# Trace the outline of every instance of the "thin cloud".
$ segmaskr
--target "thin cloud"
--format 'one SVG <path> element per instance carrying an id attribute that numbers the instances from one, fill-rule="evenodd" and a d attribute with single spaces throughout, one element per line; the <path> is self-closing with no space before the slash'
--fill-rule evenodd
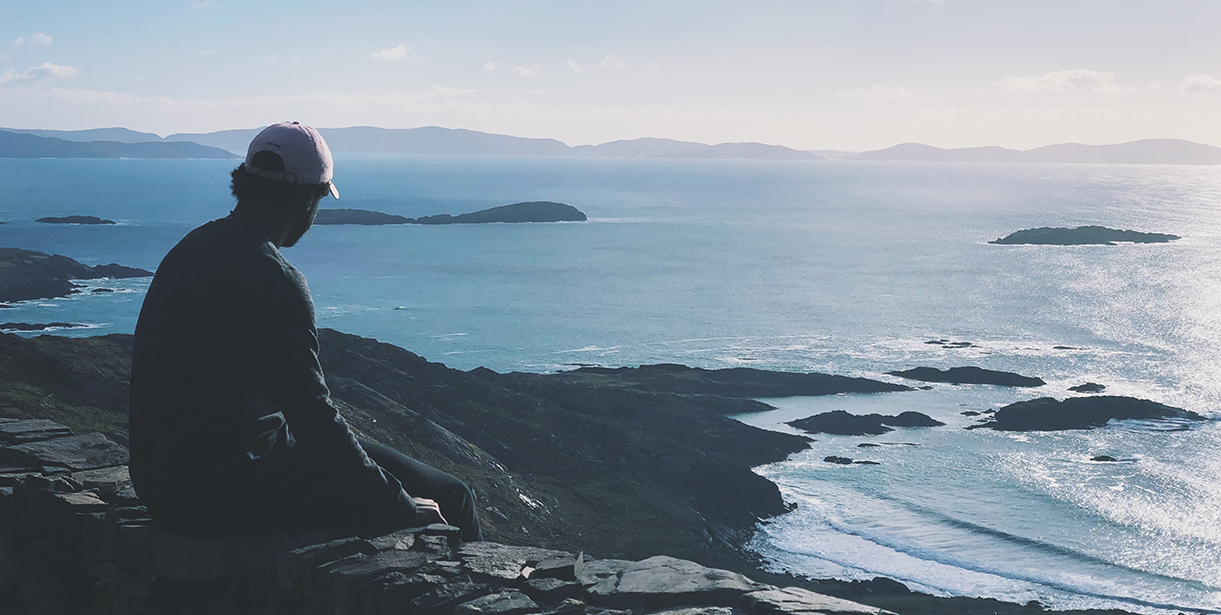
<path id="1" fill-rule="evenodd" d="M 574 72 L 579 73 L 583 72 L 587 69 L 580 64 L 570 59 L 567 60 L 567 64 Z"/>
<path id="2" fill-rule="evenodd" d="M 13 45 L 21 45 L 25 44 L 38 45 L 50 45 L 53 41 L 52 37 L 44 33 L 36 33 L 27 36 L 19 37 L 14 41 Z"/>
<path id="3" fill-rule="evenodd" d="M 601 62 L 601 67 L 609 69 L 624 69 L 628 67 L 628 63 L 620 57 L 613 55 L 608 55 Z"/>
<path id="4" fill-rule="evenodd" d="M 496 65 L 494 61 L 489 61 L 483 66 L 483 70 L 491 72 L 496 70 Z"/>
<path id="5" fill-rule="evenodd" d="M 403 44 L 397 46 L 387 49 L 370 53 L 369 57 L 375 59 L 390 61 L 399 61 L 405 59 L 417 59 L 410 55 L 410 48 Z"/>
<path id="6" fill-rule="evenodd" d="M 1009 94 L 1068 93 L 1081 91 L 1103 94 L 1117 94 L 1126 91 L 1114 83 L 1115 73 L 1083 69 L 1073 69 L 1054 72 L 1039 76 L 1027 77 L 1008 76 L 992 84 Z"/>
<path id="7" fill-rule="evenodd" d="M 1191 76 L 1186 78 L 1180 87 L 1180 91 L 1185 94 L 1202 94 L 1213 93 L 1221 91 L 1221 80 L 1205 74 L 1201 74 Z"/>
<path id="8" fill-rule="evenodd" d="M 11 82 L 28 81 L 39 81 L 45 79 L 66 79 L 73 78 L 79 75 L 80 71 L 73 67 L 45 62 L 41 65 L 32 67 L 24 71 L 19 72 L 14 69 L 10 69 L 0 72 L 0 84 Z"/>
<path id="9" fill-rule="evenodd" d="M 538 63 L 530 67 L 518 66 L 513 68 L 512 71 L 523 76 L 530 77 L 537 75 L 541 71 L 541 67 Z"/>
<path id="10" fill-rule="evenodd" d="M 923 91 L 900 87 L 891 87 L 879 85 L 875 85 L 866 89 L 865 88 L 837 93 L 838 97 L 872 99 L 903 101 L 909 101 L 925 97 L 925 93 Z"/>

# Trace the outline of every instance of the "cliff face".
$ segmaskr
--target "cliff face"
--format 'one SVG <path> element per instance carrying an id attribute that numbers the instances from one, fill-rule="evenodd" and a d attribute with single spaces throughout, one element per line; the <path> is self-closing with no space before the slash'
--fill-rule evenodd
<path id="1" fill-rule="evenodd" d="M 740 569 L 747 558 L 738 550 L 758 520 L 787 510 L 775 485 L 749 471 L 752 466 L 781 459 L 808 446 L 805 438 L 760 430 L 725 417 L 723 413 L 759 410 L 757 402 L 720 397 L 683 395 L 568 383 L 549 375 L 499 374 L 483 368 L 464 373 L 426 360 L 401 348 L 329 330 L 321 331 L 322 361 L 334 400 L 355 430 L 462 478 L 478 491 L 486 533 L 490 540 L 586 552 L 599 557 L 643 558 L 660 553 Z M 131 336 L 115 335 L 81 339 L 0 335 L 0 416 L 12 418 L 50 418 L 81 433 L 97 431 L 126 444 L 126 410 Z"/>

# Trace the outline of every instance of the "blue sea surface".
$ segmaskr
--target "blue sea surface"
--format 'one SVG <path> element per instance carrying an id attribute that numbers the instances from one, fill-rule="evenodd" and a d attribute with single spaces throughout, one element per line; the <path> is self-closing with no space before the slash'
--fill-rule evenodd
<path id="1" fill-rule="evenodd" d="M 865 578 L 887 575 L 927 592 L 1041 602 L 1055 608 L 1107 607 L 1146 612 L 1221 612 L 1221 433 L 1214 421 L 1173 432 L 1155 423 L 1114 424 L 1099 430 L 1020 434 L 963 429 L 975 420 L 961 414 L 1041 396 L 1068 397 L 1068 387 L 1089 381 L 1106 384 L 1108 394 L 1139 396 L 1221 418 L 1221 172 L 1216 167 L 606 159 L 444 156 L 350 156 L 338 158 L 336 180 L 344 197 L 323 206 L 370 209 L 409 216 L 465 212 L 519 201 L 548 200 L 570 203 L 590 216 L 587 223 L 316 227 L 285 254 L 308 277 L 322 326 L 380 339 L 459 369 L 550 371 L 587 363 L 613 366 L 660 362 L 832 373 L 900 381 L 884 372 L 914 367 L 975 365 L 1041 377 L 1049 384 L 1033 389 L 945 385 L 904 393 L 765 400 L 778 409 L 738 419 L 767 429 L 792 430 L 783 422 L 838 408 L 855 413 L 922 411 L 949 424 L 866 438 L 818 435 L 810 450 L 757 470 L 780 485 L 797 510 L 762 525 L 752 545 L 770 568 L 818 577 Z M 0 245 L 64 254 L 92 265 L 113 262 L 150 269 L 189 230 L 232 209 L 227 183 L 231 160 L 0 160 Z M 87 284 L 121 291 L 23 303 L 0 312 L 3 321 L 87 323 L 93 328 L 59 334 L 131 333 L 148 280 L 96 280 Z M 1020 228 L 1089 225 L 1182 235 L 1170 244 L 1098 246 L 999 246 L 986 243 Z M 120 222 L 110 227 L 36 224 L 38 216 L 92 214 Z M 843 467 L 821 461 L 827 454 L 879 461 L 882 465 Z M 926 344 L 935 339 L 971 342 L 965 349 Z M 1121 459 L 1116 464 L 1089 461 L 1102 453 Z M 863 442 L 917 444 L 859 448 Z"/>

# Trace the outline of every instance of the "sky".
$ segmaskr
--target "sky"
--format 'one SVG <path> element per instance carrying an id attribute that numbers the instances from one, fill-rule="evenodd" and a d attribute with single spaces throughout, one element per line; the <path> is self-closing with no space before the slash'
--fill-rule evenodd
<path id="1" fill-rule="evenodd" d="M 162 134 L 256 127 L 287 119 L 323 127 L 365 125 L 400 128 L 434 125 L 529 137 L 555 138 L 574 146 L 647 136 L 711 143 L 754 141 L 805 149 L 869 150 L 911 141 L 950 148 L 993 145 L 1023 149 L 1064 142 L 1104 144 L 1147 138 L 1178 138 L 1221 146 L 1221 2 L 1094 0 L 818 0 L 412 1 L 123 1 L 0 0 L 0 127 L 74 129 L 118 126 Z"/>

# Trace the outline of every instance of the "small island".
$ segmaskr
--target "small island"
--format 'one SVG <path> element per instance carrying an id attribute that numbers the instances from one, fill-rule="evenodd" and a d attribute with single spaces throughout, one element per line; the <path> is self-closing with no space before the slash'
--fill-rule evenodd
<path id="1" fill-rule="evenodd" d="M 739 398 L 808 396 L 832 395 L 842 393 L 873 393 L 911 391 L 910 387 L 868 379 L 816 373 L 780 372 L 748 368 L 704 369 L 675 364 L 655 364 L 636 367 L 605 368 L 589 366 L 552 375 L 553 379 L 581 386 L 622 388 L 657 393 L 671 393 L 695 395 L 711 395 Z"/>
<path id="2" fill-rule="evenodd" d="M 959 384 L 986 384 L 1015 387 L 1037 387 L 1047 384 L 1041 378 L 1024 376 L 1019 374 L 1001 371 L 989 370 L 970 366 L 941 370 L 929 367 L 919 367 L 908 370 L 887 372 L 891 375 L 919 381 Z"/>
<path id="3" fill-rule="evenodd" d="M 909 411 L 903 412 L 896 416 L 890 416 L 878 414 L 854 415 L 842 410 L 835 410 L 792 421 L 785 423 L 808 433 L 817 433 L 854 436 L 869 435 L 880 435 L 893 431 L 892 427 L 930 427 L 941 426 L 945 424 L 919 412 Z"/>
<path id="4" fill-rule="evenodd" d="M 60 217 L 45 217 L 37 219 L 35 222 L 53 224 L 67 224 L 90 225 L 116 225 L 115 221 L 94 216 L 74 215 Z"/>
<path id="5" fill-rule="evenodd" d="M 967 429 L 987 428 L 999 431 L 1047 431 L 1091 429 L 1105 426 L 1109 421 L 1134 419 L 1149 420 L 1183 420 L 1202 421 L 1206 418 L 1194 412 L 1143 399 L 1118 396 L 1071 397 L 1062 401 L 1047 397 L 1014 403 L 999 409 L 987 422 L 967 427 Z"/>
<path id="6" fill-rule="evenodd" d="M 385 225 L 408 224 L 432 225 L 494 223 L 557 222 L 587 221 L 587 215 L 570 205 L 555 202 L 537 201 L 511 204 L 458 215 L 442 214 L 417 218 L 412 218 L 368 210 L 350 209 L 325 209 L 319 211 L 314 225 Z"/>
<path id="7" fill-rule="evenodd" d="M 1045 227 L 1018 231 L 988 243 L 1011 245 L 1023 244 L 1040 245 L 1114 245 L 1118 242 L 1137 243 L 1167 243 L 1181 238 L 1177 235 L 1139 232 L 1130 230 L 1117 230 L 1099 226 L 1083 226 L 1075 228 L 1059 228 Z"/>

